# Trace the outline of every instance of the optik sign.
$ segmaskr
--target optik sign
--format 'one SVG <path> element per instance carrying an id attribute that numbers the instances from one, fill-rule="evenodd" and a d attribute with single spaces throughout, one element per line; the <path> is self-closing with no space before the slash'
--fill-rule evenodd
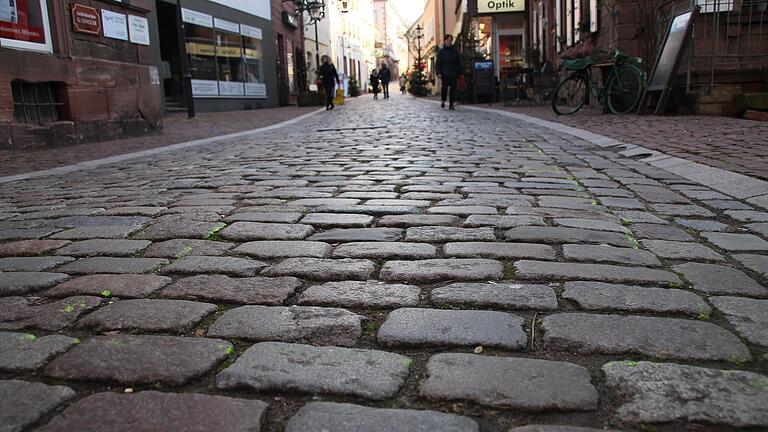
<path id="1" fill-rule="evenodd" d="M 490 13 L 513 12 L 521 12 L 525 10 L 525 0 L 477 0 L 478 4 L 478 13 Z"/>

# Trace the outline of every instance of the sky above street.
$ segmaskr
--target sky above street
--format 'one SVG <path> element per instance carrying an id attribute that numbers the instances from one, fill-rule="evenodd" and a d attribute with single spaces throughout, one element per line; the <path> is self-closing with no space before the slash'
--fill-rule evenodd
<path id="1" fill-rule="evenodd" d="M 406 21 L 407 24 L 409 25 L 415 21 L 419 17 L 423 11 L 424 5 L 424 0 L 393 0 L 393 4 L 401 14 Z"/>

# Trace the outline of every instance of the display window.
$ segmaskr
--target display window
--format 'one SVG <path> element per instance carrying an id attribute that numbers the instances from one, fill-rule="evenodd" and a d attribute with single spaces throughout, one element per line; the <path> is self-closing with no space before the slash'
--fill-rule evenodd
<path id="1" fill-rule="evenodd" d="M 50 36 L 50 30 L 47 7 L 45 0 L 0 0 L 0 46 L 5 47 L 52 52 L 52 47 Z"/>

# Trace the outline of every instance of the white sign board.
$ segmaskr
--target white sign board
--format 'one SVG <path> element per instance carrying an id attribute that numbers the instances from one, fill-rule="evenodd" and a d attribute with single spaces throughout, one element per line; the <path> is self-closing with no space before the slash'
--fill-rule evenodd
<path id="1" fill-rule="evenodd" d="M 219 84 L 219 93 L 224 96 L 240 96 L 244 95 L 244 88 L 243 83 L 239 82 L 229 82 L 221 81 L 217 84 Z"/>
<path id="2" fill-rule="evenodd" d="M 187 23 L 198 25 L 210 28 L 214 27 L 213 26 L 213 16 L 205 14 L 188 9 L 182 8 L 182 20 Z"/>
<path id="3" fill-rule="evenodd" d="M 266 84 L 262 83 L 246 83 L 245 85 L 246 95 L 251 96 L 262 98 L 267 98 L 267 93 Z"/>
<path id="4" fill-rule="evenodd" d="M 218 82 L 213 80 L 198 80 L 195 79 L 191 80 L 192 92 L 194 96 L 218 96 Z"/>
<path id="5" fill-rule="evenodd" d="M 478 13 L 490 13 L 513 12 L 521 12 L 525 11 L 525 0 L 477 0 L 478 4 Z"/>
<path id="6" fill-rule="evenodd" d="M 132 15 L 128 15 L 128 19 L 130 42 L 143 45 L 150 45 L 150 36 L 148 19 Z"/>
<path id="7" fill-rule="evenodd" d="M 261 40 L 263 38 L 262 29 L 242 24 L 240 26 L 240 31 L 243 36 L 245 36 Z"/>
<path id="8" fill-rule="evenodd" d="M 240 33 L 240 28 L 239 24 L 217 18 L 214 18 L 214 27 L 218 29 L 229 31 L 235 33 Z"/>
<path id="9" fill-rule="evenodd" d="M 267 20 L 271 20 L 271 15 L 270 0 L 211 0 L 211 2 L 220 4 L 237 10 L 243 12 L 263 18 Z"/>
<path id="10" fill-rule="evenodd" d="M 129 39 L 127 20 L 126 15 L 105 10 L 101 10 L 103 27 L 103 35 L 106 37 L 115 39 L 128 41 Z"/>

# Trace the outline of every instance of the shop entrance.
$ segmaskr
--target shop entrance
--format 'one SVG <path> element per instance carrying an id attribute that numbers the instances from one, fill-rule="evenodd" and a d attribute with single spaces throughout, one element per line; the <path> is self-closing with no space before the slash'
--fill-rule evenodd
<path id="1" fill-rule="evenodd" d="M 166 105 L 166 111 L 187 111 L 183 91 L 183 82 L 180 63 L 177 14 L 177 5 L 160 0 L 156 0 L 156 8 L 159 26 L 159 33 L 161 56 L 160 74 L 162 79 Z"/>
<path id="2" fill-rule="evenodd" d="M 497 41 L 496 45 L 499 49 L 495 52 L 497 56 L 496 63 L 498 66 L 499 79 L 503 82 L 505 80 L 511 79 L 519 74 L 524 65 L 524 36 L 522 28 L 512 30 L 497 30 Z"/>

